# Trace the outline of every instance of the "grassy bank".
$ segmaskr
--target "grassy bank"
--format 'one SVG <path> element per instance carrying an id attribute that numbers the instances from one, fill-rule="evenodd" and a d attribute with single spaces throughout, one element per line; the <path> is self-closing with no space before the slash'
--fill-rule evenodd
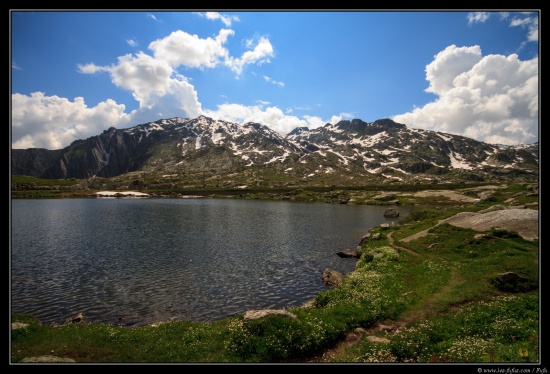
<path id="1" fill-rule="evenodd" d="M 496 228 L 483 233 L 446 224 L 434 227 L 438 221 L 463 211 L 475 212 L 495 204 L 516 205 L 520 202 L 529 204 L 539 201 L 520 186 L 511 186 L 499 190 L 491 201 L 468 204 L 448 204 L 439 209 L 419 210 L 401 219 L 398 225 L 385 228 L 378 226 L 370 230 L 371 238 L 362 244 L 355 271 L 345 276 L 340 286 L 326 290 L 305 306 L 286 310 L 298 318 L 274 315 L 255 320 L 247 320 L 241 315 L 210 323 L 199 323 L 175 320 L 148 326 L 128 327 L 82 322 L 56 326 L 46 325 L 28 315 L 11 315 L 12 322 L 24 323 L 24 327 L 11 330 L 11 363 L 17 363 L 28 357 L 51 356 L 66 358 L 82 363 L 302 363 L 306 362 L 479 363 L 535 363 L 540 361 L 539 346 L 539 242 L 522 239 L 517 233 Z M 500 282 L 499 273 L 516 273 L 522 281 L 511 284 Z M 409 241 L 404 239 L 423 230 L 429 230 L 428 235 Z"/>

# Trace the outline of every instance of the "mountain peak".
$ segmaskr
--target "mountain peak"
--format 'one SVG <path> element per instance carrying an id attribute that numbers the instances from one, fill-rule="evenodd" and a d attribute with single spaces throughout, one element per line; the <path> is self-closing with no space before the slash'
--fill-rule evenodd
<path id="1" fill-rule="evenodd" d="M 383 119 L 379 119 L 373 122 L 369 123 L 365 122 L 361 119 L 345 120 L 341 120 L 333 126 L 342 130 L 365 135 L 372 135 L 388 130 L 393 130 L 406 129 L 406 126 L 403 124 L 399 124 L 388 118 Z M 328 123 L 325 127 L 330 126 Z"/>
<path id="2" fill-rule="evenodd" d="M 183 181 L 211 172 L 211 179 L 223 184 L 224 175 L 239 176 L 236 180 L 251 178 L 267 180 L 272 178 L 277 186 L 305 184 L 366 184 L 392 182 L 405 183 L 420 181 L 496 181 L 503 178 L 526 181 L 538 178 L 538 145 L 504 148 L 460 136 L 425 130 L 409 129 L 404 125 L 385 118 L 368 123 L 360 119 L 346 120 L 316 128 L 297 127 L 285 136 L 260 123 L 249 122 L 242 125 L 201 115 L 193 119 L 175 117 L 156 121 L 121 130 L 111 128 L 97 136 L 73 142 L 70 146 L 57 151 L 12 150 L 12 174 L 17 175 L 30 175 L 42 178 L 87 178 L 95 176 L 110 178 L 126 173 L 154 173 L 160 181 L 167 176 Z"/>
<path id="3" fill-rule="evenodd" d="M 309 128 L 304 126 L 302 127 L 297 127 L 292 130 L 292 131 L 287 134 L 287 136 L 297 135 L 302 133 L 305 132 L 309 131 Z"/>

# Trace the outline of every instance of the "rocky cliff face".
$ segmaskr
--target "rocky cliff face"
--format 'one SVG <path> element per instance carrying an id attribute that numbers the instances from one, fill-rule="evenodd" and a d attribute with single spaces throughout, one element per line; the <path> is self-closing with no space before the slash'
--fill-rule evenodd
<path id="1" fill-rule="evenodd" d="M 97 136 L 73 142 L 70 146 L 60 150 L 30 149 L 23 150 L 17 149 L 12 150 L 11 170 L 13 175 L 27 175 L 51 179 L 101 177 L 110 178 L 133 172 L 174 174 L 207 173 L 221 175 L 232 175 L 246 171 L 253 177 L 284 179 L 289 183 L 311 179 L 323 184 L 343 178 L 374 182 L 395 181 L 409 182 L 451 178 L 455 181 L 482 181 L 508 177 L 530 179 L 538 179 L 538 143 L 524 146 L 508 147 L 484 143 L 460 136 L 410 128 L 389 119 L 383 119 L 368 123 L 358 119 L 331 124 L 315 129 L 297 128 L 284 137 L 264 126 L 256 123 L 237 124 L 201 116 L 194 119 L 174 118 L 161 120 L 125 129 L 110 128 Z"/>

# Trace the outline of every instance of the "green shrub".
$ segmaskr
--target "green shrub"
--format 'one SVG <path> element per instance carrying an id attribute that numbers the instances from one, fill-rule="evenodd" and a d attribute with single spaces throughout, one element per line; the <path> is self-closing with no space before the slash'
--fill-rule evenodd
<path id="1" fill-rule="evenodd" d="M 521 237 L 517 232 L 500 228 L 492 228 L 491 230 L 491 234 L 496 237 L 501 238 L 508 238 L 506 239 L 515 238 L 519 238 Z"/>
<path id="2" fill-rule="evenodd" d="M 441 210 L 437 209 L 421 209 L 419 210 L 415 210 L 411 211 L 408 215 L 400 219 L 399 222 L 401 224 L 416 222 L 428 219 L 432 219 L 441 217 Z"/>
<path id="3" fill-rule="evenodd" d="M 334 341 L 338 333 L 320 319 L 314 317 L 301 319 L 295 319 L 274 315 L 255 320 L 235 319 L 229 326 L 230 336 L 227 345 L 229 351 L 244 362 L 283 362 L 317 353 L 330 342 Z"/>

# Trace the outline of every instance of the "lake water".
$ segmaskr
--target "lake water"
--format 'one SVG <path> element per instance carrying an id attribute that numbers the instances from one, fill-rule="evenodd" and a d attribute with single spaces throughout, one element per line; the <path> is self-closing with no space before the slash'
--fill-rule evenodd
<path id="1" fill-rule="evenodd" d="M 398 220 L 386 218 L 382 215 L 388 207 L 297 202 L 199 198 L 193 199 L 161 199 L 99 198 L 93 199 L 11 200 L 11 312 L 32 314 L 44 323 L 62 323 L 82 311 L 88 321 L 131 326 L 168 320 L 172 318 L 204 322 L 210 322 L 253 309 L 284 308 L 301 305 L 327 289 L 320 278 L 324 269 L 329 268 L 345 273 L 353 271 L 357 260 L 337 257 L 337 251 L 354 249 L 371 227 Z M 414 207 L 398 207 L 402 218 Z"/>

